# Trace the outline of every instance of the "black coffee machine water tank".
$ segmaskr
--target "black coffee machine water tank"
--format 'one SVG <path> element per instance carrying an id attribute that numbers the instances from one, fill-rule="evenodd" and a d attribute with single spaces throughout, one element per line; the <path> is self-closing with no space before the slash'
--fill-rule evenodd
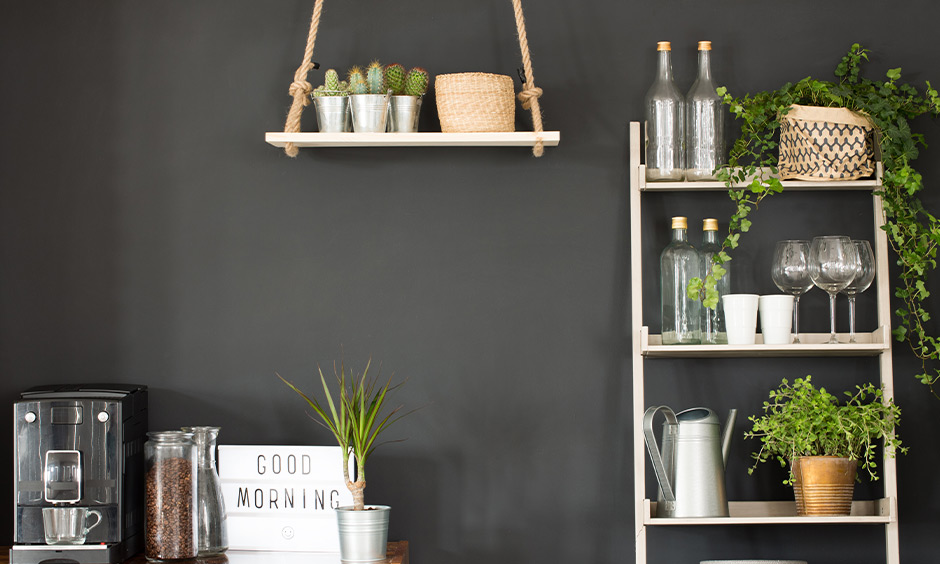
<path id="1" fill-rule="evenodd" d="M 143 550 L 143 485 L 144 463 L 143 447 L 148 426 L 148 394 L 146 386 L 122 384 L 75 384 L 35 387 L 25 391 L 14 405 L 15 503 L 14 544 L 10 551 L 10 564 L 39 564 L 45 562 L 92 564 L 122 562 Z M 43 519 L 43 508 L 85 508 L 78 511 L 100 512 L 100 523 L 93 524 L 82 544 L 48 544 Z"/>

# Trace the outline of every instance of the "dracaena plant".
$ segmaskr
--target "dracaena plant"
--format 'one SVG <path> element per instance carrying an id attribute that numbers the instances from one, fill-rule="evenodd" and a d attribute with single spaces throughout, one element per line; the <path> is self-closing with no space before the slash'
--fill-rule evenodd
<path id="1" fill-rule="evenodd" d="M 790 466 L 795 458 L 803 456 L 838 456 L 858 461 L 861 468 L 868 473 L 872 480 L 877 480 L 876 447 L 883 442 L 884 451 L 890 457 L 907 451 L 894 431 L 900 420 L 900 408 L 891 400 L 885 400 L 882 389 L 871 383 L 856 387 L 855 392 L 844 392 L 845 402 L 840 405 L 837 398 L 823 387 L 816 388 L 811 381 L 811 376 L 796 379 L 791 385 L 785 378 L 777 389 L 769 392 L 769 400 L 763 403 L 763 414 L 749 417 L 753 429 L 745 433 L 745 438 L 760 440 L 760 448 L 751 455 L 755 462 L 748 472 L 752 474 L 759 463 L 774 460 L 784 467 Z M 792 486 L 793 475 L 783 482 Z"/>
<path id="2" fill-rule="evenodd" d="M 868 60 L 869 51 L 855 43 L 834 70 L 836 81 L 824 81 L 808 77 L 775 90 L 734 97 L 724 87 L 717 90 L 740 125 L 740 135 L 733 144 L 729 154 L 728 166 L 717 173 L 728 188 L 734 211 L 729 221 L 728 233 L 707 277 L 692 280 L 687 288 L 689 297 L 701 299 L 706 307 L 716 307 L 718 300 L 716 282 L 726 273 L 723 264 L 731 259 L 729 252 L 738 246 L 741 235 L 750 230 L 752 213 L 766 197 L 784 191 L 777 175 L 779 119 L 795 104 L 847 108 L 868 118 L 877 133 L 884 171 L 881 189 L 876 192 L 882 197 L 888 241 L 897 258 L 900 269 L 894 294 L 903 303 L 895 312 L 899 322 L 893 332 L 897 341 L 906 341 L 921 363 L 918 379 L 932 388 L 940 379 L 935 363 L 940 360 L 940 338 L 930 335 L 927 276 L 935 268 L 940 235 L 940 221 L 924 207 L 918 196 L 923 187 L 921 175 L 912 167 L 921 147 L 926 147 L 924 136 L 911 130 L 910 120 L 925 114 L 936 116 L 940 113 L 940 97 L 929 81 L 923 90 L 901 81 L 901 68 L 889 69 L 884 80 L 871 80 L 860 75 L 862 61 Z"/>
<path id="3" fill-rule="evenodd" d="M 391 377 L 382 384 L 378 376 L 369 376 L 371 358 L 360 376 L 347 371 L 342 361 L 338 372 L 334 363 L 334 385 L 329 384 L 322 370 L 318 368 L 323 394 L 323 401 L 314 396 L 309 396 L 278 374 L 278 378 L 303 398 L 314 412 L 311 417 L 331 432 L 343 453 L 343 472 L 346 485 L 352 494 L 355 510 L 364 510 L 364 492 L 366 485 L 366 462 L 379 443 L 376 442 L 382 432 L 407 413 L 400 413 L 401 407 L 387 408 L 386 401 L 389 393 L 402 384 L 391 385 Z M 350 456 L 354 463 L 352 476 L 350 472 Z"/>

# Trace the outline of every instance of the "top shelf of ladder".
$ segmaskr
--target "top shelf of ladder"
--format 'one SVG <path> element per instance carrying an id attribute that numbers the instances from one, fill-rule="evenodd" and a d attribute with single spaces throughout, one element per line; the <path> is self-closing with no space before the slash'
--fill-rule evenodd
<path id="1" fill-rule="evenodd" d="M 403 133 L 333 133 L 303 132 L 299 133 L 267 132 L 265 136 L 266 143 L 283 148 L 289 141 L 298 147 L 371 147 L 414 146 L 516 146 L 531 147 L 536 144 L 537 136 L 535 132 L 483 132 L 461 133 L 425 132 Z M 560 131 L 543 131 L 540 136 L 544 146 L 557 146 L 560 141 Z"/>
<path id="2" fill-rule="evenodd" d="M 879 188 L 882 184 L 881 180 L 883 175 L 882 163 L 877 160 L 874 178 L 848 181 L 821 181 L 787 180 L 782 181 L 782 185 L 789 190 L 821 191 L 836 190 L 873 190 Z M 650 192 L 659 191 L 665 192 L 674 191 L 724 191 L 728 189 L 724 183 L 716 181 L 695 182 L 679 181 L 647 181 L 645 164 L 640 164 L 638 168 L 638 179 L 637 185 L 640 191 Z M 630 151 L 634 152 L 638 162 L 642 157 L 641 151 L 643 146 L 641 122 L 631 122 L 631 144 Z M 746 187 L 748 183 L 735 183 L 734 187 Z"/>

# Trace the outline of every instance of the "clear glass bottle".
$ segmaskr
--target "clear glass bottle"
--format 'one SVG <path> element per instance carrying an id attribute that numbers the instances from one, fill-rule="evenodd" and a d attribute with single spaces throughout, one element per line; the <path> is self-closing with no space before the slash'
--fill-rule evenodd
<path id="1" fill-rule="evenodd" d="M 688 181 L 715 180 L 714 170 L 724 163 L 724 116 L 721 99 L 718 95 L 711 73 L 711 41 L 699 41 L 698 46 L 698 75 L 686 97 L 686 140 L 685 176 Z"/>
<path id="2" fill-rule="evenodd" d="M 702 306 L 703 317 L 702 328 L 702 342 L 709 344 L 727 344 L 727 338 L 723 308 L 723 297 L 730 292 L 730 263 L 723 263 L 723 268 L 727 271 L 717 282 L 716 286 L 719 296 L 719 301 L 715 309 Z M 713 264 L 713 257 L 721 251 L 721 246 L 718 235 L 718 221 L 712 217 L 703 220 L 703 242 L 699 250 L 702 255 L 703 265 L 703 275 L 707 276 L 711 272 Z"/>
<path id="3" fill-rule="evenodd" d="M 197 477 L 196 481 L 197 495 L 196 508 L 198 528 L 197 541 L 197 556 L 201 557 L 223 554 L 228 547 L 226 515 L 219 476 L 216 467 L 216 443 L 220 427 L 199 426 L 182 428 L 183 430 L 192 433 L 196 449 L 197 469 Z"/>
<path id="4" fill-rule="evenodd" d="M 662 303 L 662 340 L 664 345 L 677 344 L 699 344 L 701 340 L 702 306 L 700 300 L 688 298 L 686 290 L 689 282 L 693 277 L 702 277 L 702 255 L 688 242 L 687 217 L 672 217 L 672 240 L 665 248 L 660 256 Z"/>
<path id="5" fill-rule="evenodd" d="M 193 558 L 197 555 L 197 520 L 195 515 L 196 497 L 196 450 L 193 440 L 193 434 L 182 431 L 148 432 L 148 440 L 144 445 L 145 467 L 145 555 L 148 560 L 160 561 Z"/>
<path id="6" fill-rule="evenodd" d="M 646 159 L 646 177 L 648 181 L 665 180 L 682 180 L 684 173 L 683 167 L 684 153 L 684 105 L 683 97 L 676 86 L 673 77 L 671 57 L 671 44 L 667 41 L 662 41 L 657 44 L 658 60 L 658 72 L 655 80 L 645 97 Z"/>

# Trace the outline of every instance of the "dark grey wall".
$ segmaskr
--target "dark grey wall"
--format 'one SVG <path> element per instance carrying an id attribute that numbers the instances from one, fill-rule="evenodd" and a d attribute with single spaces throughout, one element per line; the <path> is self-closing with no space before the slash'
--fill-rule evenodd
<path id="1" fill-rule="evenodd" d="M 367 500 L 394 505 L 390 536 L 412 540 L 414 562 L 631 562 L 633 557 L 627 165 L 627 121 L 640 119 L 642 98 L 653 77 L 656 40 L 673 40 L 676 75 L 683 91 L 693 80 L 696 40 L 714 40 L 714 74 L 735 93 L 771 88 L 810 74 L 825 78 L 855 40 L 873 49 L 870 76 L 900 65 L 911 80 L 940 79 L 932 39 L 940 9 L 927 0 L 888 5 L 870 0 L 789 3 L 667 0 L 647 3 L 547 0 L 526 3 L 528 30 L 547 128 L 562 131 L 562 144 L 537 160 L 524 148 L 307 149 L 294 161 L 263 142 L 263 133 L 283 128 L 288 86 L 303 51 L 312 1 L 27 1 L 13 0 L 0 9 L 0 404 L 9 406 L 28 385 L 57 382 L 110 381 L 149 384 L 153 430 L 191 424 L 221 424 L 223 443 L 328 444 L 330 438 L 306 418 L 300 400 L 275 379 L 276 372 L 312 387 L 315 369 L 342 356 L 359 368 L 370 355 L 408 381 L 398 399 L 421 410 L 392 432 L 408 441 L 378 449 L 370 473 Z M 520 64 L 510 3 L 504 0 L 329 1 L 326 5 L 315 60 L 338 69 L 373 59 L 427 67 L 433 74 L 473 70 L 513 74 Z M 647 404 L 704 405 L 752 414 L 778 379 L 811 373 L 832 387 L 876 377 L 874 359 L 823 360 L 649 361 Z M 669 528 L 650 531 L 651 562 L 689 563 L 717 557 L 796 557 L 833 564 L 882 562 L 883 541 L 878 526 L 842 527 Z M 902 558 L 911 563 L 933 562 L 940 489 L 934 476 L 940 403 L 912 379 L 913 357 L 898 346 L 897 395 L 905 414 L 902 434 L 912 453 L 899 461 Z M 774 240 L 832 232 L 871 237 L 870 201 L 862 194 L 794 195 L 766 203 L 733 266 L 737 289 L 772 293 L 768 256 Z M 667 239 L 669 215 L 728 217 L 729 205 L 715 194 L 650 196 L 645 211 L 646 307 L 657 309 L 655 258 Z M 727 478 L 732 499 L 788 498 L 774 467 L 746 476 L 750 444 L 736 442 Z M 919 160 L 932 209 L 940 210 L 937 121 L 916 123 L 934 147 Z M 804 331 L 826 331 L 825 296 L 817 290 L 804 299 Z M 0 542 L 12 541 L 10 486 L 0 494 Z M 860 299 L 860 329 L 874 328 L 873 291 Z M 12 452 L 10 419 L 0 417 L 0 452 Z M 422 118 L 422 130 L 438 128 L 432 94 Z M 0 466 L 0 483 L 11 484 L 9 456 Z M 878 488 L 864 484 L 857 497 L 878 496 Z M 306 112 L 303 129 L 314 129 L 314 113 Z M 530 129 L 529 116 L 519 113 L 518 128 Z"/>

